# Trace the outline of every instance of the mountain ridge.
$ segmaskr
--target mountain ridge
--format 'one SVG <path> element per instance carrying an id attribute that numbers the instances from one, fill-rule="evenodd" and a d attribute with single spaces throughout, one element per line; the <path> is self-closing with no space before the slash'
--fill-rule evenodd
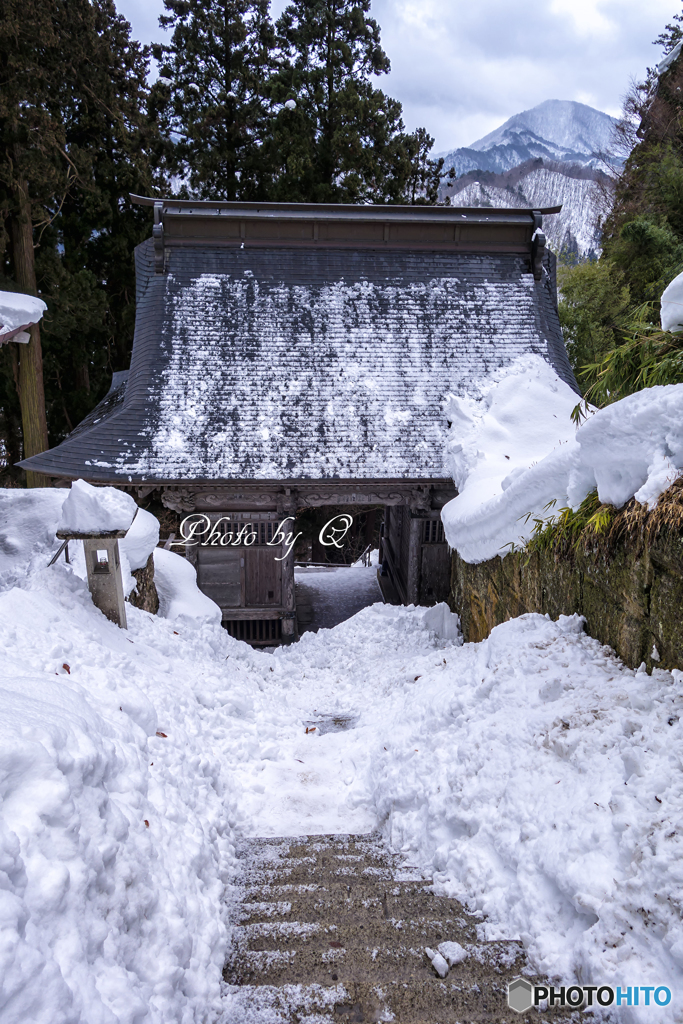
<path id="1" fill-rule="evenodd" d="M 457 178 L 442 187 L 440 198 L 458 206 L 511 207 L 534 207 L 564 204 L 563 212 L 548 219 L 548 240 L 555 251 L 581 258 L 591 257 L 600 251 L 600 232 L 596 182 L 606 183 L 627 154 L 616 149 L 614 130 L 616 119 L 601 111 L 575 101 L 548 100 L 514 116 L 473 144 L 443 154 L 445 170 L 453 168 Z"/>
<path id="2" fill-rule="evenodd" d="M 586 155 L 609 149 L 614 125 L 618 122 L 612 116 L 580 102 L 574 101 L 550 99 L 512 116 L 498 128 L 471 144 L 467 149 L 486 150 L 497 144 L 506 132 L 526 130 L 559 147 L 572 148 Z"/>

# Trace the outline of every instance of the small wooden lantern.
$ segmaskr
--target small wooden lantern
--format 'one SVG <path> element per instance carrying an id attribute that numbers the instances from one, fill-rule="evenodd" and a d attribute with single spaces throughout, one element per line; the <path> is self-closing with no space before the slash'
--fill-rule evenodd
<path id="1" fill-rule="evenodd" d="M 58 538 L 68 541 L 79 539 L 83 541 L 88 583 L 94 604 L 103 612 L 108 619 L 127 630 L 127 623 L 118 540 L 126 535 L 127 531 L 114 531 L 100 534 L 84 533 L 76 533 L 60 530 L 57 534 Z"/>

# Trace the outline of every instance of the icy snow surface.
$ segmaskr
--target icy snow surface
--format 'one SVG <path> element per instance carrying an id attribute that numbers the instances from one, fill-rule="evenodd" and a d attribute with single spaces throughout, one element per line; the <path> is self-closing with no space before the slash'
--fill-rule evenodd
<path id="1" fill-rule="evenodd" d="M 4 555 L 0 603 L 0 1022 L 9 1024 L 215 1024 L 225 1003 L 220 978 L 231 923 L 220 897 L 234 869 L 234 834 L 285 835 L 384 830 L 387 840 L 479 915 L 482 937 L 521 937 L 538 969 L 568 981 L 671 986 L 675 1001 L 657 1012 L 657 1024 L 683 1020 L 679 994 L 683 980 L 682 874 L 683 672 L 633 672 L 582 631 L 580 619 L 527 615 L 495 628 L 487 641 L 462 646 L 448 610 L 371 606 L 332 630 L 308 633 L 293 647 L 253 652 L 212 622 L 184 625 L 128 608 L 129 631 L 117 629 L 93 606 L 84 583 L 62 559 L 48 569 L 62 495 L 38 490 L 0 493 Z M 639 1008 L 630 1021 L 653 1021 L 648 1008 Z M 322 728 L 336 719 L 347 727 Z"/>
<path id="2" fill-rule="evenodd" d="M 577 431 L 570 417 L 577 398 L 542 359 L 530 355 L 519 360 L 503 374 L 493 377 L 483 398 L 477 401 L 452 397 L 445 409 L 451 425 L 446 451 L 448 466 L 460 494 L 445 505 L 442 516 L 447 539 L 466 562 L 478 562 L 506 553 L 510 544 L 522 546 L 531 535 L 535 519 L 551 516 L 548 503 L 555 502 L 554 510 L 569 506 L 576 508 L 596 486 L 600 501 L 620 507 L 632 497 L 653 507 L 661 494 L 683 471 L 683 385 L 671 385 L 646 389 L 598 411 L 591 410 L 588 418 Z"/>
<path id="3" fill-rule="evenodd" d="M 72 485 L 64 502 L 59 530 L 64 532 L 101 534 L 111 532 L 128 530 L 137 511 L 137 505 L 131 496 L 113 487 L 95 487 L 83 480 L 75 480 Z"/>

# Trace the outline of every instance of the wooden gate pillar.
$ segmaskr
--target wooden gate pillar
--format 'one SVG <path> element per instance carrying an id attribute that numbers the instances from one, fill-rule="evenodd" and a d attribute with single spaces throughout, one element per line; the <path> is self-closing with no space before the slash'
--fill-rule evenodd
<path id="1" fill-rule="evenodd" d="M 296 600 L 294 568 L 294 545 L 291 545 L 289 552 L 282 562 L 282 605 L 284 610 L 281 618 L 282 628 L 282 639 L 285 644 L 298 639 L 297 629 Z M 289 500 L 278 503 L 278 513 L 284 517 L 295 517 L 297 508 L 296 498 L 289 496 Z M 289 528 L 284 531 L 287 533 L 295 534 L 295 518 L 287 524 Z M 283 553 L 286 548 L 283 544 Z"/>
<path id="2" fill-rule="evenodd" d="M 418 604 L 419 597 L 421 547 L 423 519 L 419 517 L 419 510 L 411 507 L 410 511 L 408 563 L 406 577 L 406 596 L 408 604 Z"/>

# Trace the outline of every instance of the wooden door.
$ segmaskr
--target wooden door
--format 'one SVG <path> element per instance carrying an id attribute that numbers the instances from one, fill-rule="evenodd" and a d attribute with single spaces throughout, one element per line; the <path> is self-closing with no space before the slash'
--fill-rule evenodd
<path id="1" fill-rule="evenodd" d="M 282 602 L 282 563 L 274 560 L 282 555 L 282 548 L 280 544 L 276 546 L 255 546 L 242 549 L 245 559 L 245 603 L 247 607 L 257 607 L 280 606 Z"/>
<path id="2" fill-rule="evenodd" d="M 244 555 L 244 548 L 233 549 L 222 547 L 197 547 L 197 556 L 197 578 L 199 589 L 223 609 L 241 606 L 241 560 Z"/>

